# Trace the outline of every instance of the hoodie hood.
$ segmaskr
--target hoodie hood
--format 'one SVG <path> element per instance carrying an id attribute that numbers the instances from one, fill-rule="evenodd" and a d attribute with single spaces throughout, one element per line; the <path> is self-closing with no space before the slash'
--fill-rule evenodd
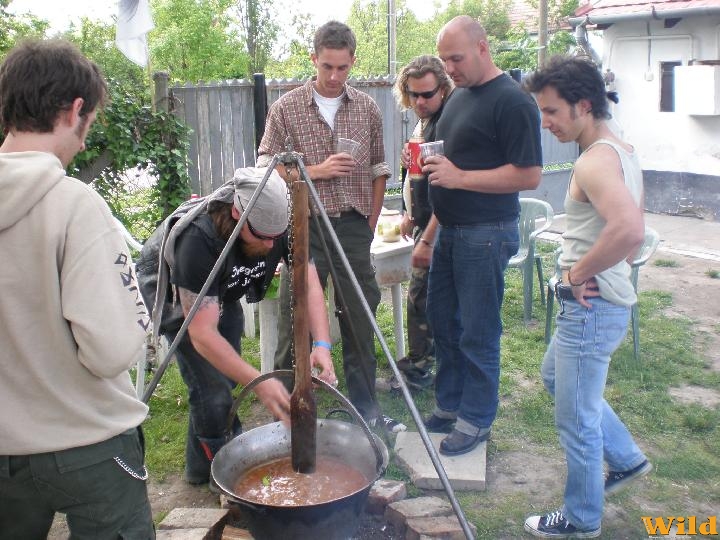
<path id="1" fill-rule="evenodd" d="M 0 153 L 0 231 L 10 228 L 27 214 L 52 189 L 65 177 L 66 173 L 59 159 L 51 153 L 30 151 L 30 152 Z"/>

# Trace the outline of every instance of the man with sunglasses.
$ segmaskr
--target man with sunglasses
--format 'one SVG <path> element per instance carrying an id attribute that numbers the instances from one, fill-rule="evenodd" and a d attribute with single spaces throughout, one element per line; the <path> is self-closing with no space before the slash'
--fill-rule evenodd
<path id="1" fill-rule="evenodd" d="M 447 102 L 437 125 L 436 137 L 444 142 L 445 155 L 428 157 L 422 170 L 429 178 L 433 217 L 428 229 L 437 223 L 429 281 L 428 314 L 434 336 L 438 366 L 435 388 L 436 407 L 424 424 L 430 431 L 451 433 L 440 443 L 440 453 L 451 456 L 467 453 L 489 438 L 497 411 L 500 368 L 501 309 L 504 292 L 504 272 L 511 256 L 517 252 L 519 245 L 518 217 L 520 210 L 518 191 L 536 188 L 540 182 L 542 162 L 538 110 L 531 97 L 493 63 L 486 32 L 478 21 L 468 16 L 458 16 L 440 30 L 437 42 L 438 53 L 457 88 Z M 425 237 L 430 244 L 434 242 L 426 231 Z"/>
<path id="2" fill-rule="evenodd" d="M 428 388 L 434 381 L 432 370 L 434 366 L 434 344 L 426 313 L 428 274 L 433 245 L 423 236 L 432 214 L 429 198 L 427 175 L 421 179 L 414 179 L 404 175 L 403 180 L 404 204 L 406 209 L 401 226 L 403 236 L 412 236 L 414 240 L 412 272 L 408 288 L 406 307 L 408 343 L 408 354 L 398 361 L 398 366 L 409 386 L 416 389 Z M 397 101 L 402 109 L 412 109 L 419 120 L 413 132 L 413 137 L 421 137 L 427 142 L 434 141 L 437 122 L 442 112 L 444 104 L 454 87 L 439 58 L 432 55 L 422 55 L 411 60 L 399 73 L 393 89 Z M 410 164 L 410 152 L 406 144 L 401 157 L 403 168 L 407 170 Z M 388 382 L 392 389 L 397 383 L 392 376 Z"/>
<path id="3" fill-rule="evenodd" d="M 233 399 L 231 392 L 236 384 L 246 384 L 261 374 L 240 356 L 240 340 L 243 327 L 243 313 L 239 301 L 243 296 L 251 303 L 259 302 L 264 297 L 281 259 L 288 260 L 288 197 L 286 184 L 274 170 L 259 195 L 225 260 L 192 319 L 176 353 L 180 372 L 188 388 L 190 413 L 186 445 L 185 480 L 192 484 L 208 484 L 212 458 L 224 443 L 224 436 Z M 171 215 L 146 243 L 136 265 L 142 288 L 143 275 L 158 265 L 159 251 L 169 266 L 170 299 L 158 288 L 152 312 L 162 311 L 159 331 L 172 342 L 198 296 L 242 214 L 267 170 L 261 168 L 237 169 L 233 179 L 205 198 L 189 201 L 177 211 L 182 217 Z M 316 341 L 329 342 L 329 328 L 323 293 L 314 264 L 308 266 L 309 321 L 311 334 Z M 274 417 L 288 422 L 290 406 L 288 391 L 279 380 L 273 378 L 259 384 L 253 391 Z M 320 378 L 331 384 L 337 384 L 329 349 L 320 347 L 312 351 L 311 363 L 321 369 Z M 165 238 L 160 251 L 156 239 L 159 235 Z M 173 305 L 182 307 L 181 313 L 173 315 Z M 162 273 L 157 273 L 158 283 L 164 280 Z M 241 429 L 236 417 L 235 433 Z"/>

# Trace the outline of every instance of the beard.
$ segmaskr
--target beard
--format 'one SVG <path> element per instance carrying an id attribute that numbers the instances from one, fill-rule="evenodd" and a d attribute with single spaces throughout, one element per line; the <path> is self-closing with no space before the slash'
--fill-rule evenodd
<path id="1" fill-rule="evenodd" d="M 253 258 L 260 258 L 266 256 L 270 252 L 271 248 L 259 243 L 257 244 L 251 244 L 243 242 L 241 246 L 242 252 L 247 256 Z"/>

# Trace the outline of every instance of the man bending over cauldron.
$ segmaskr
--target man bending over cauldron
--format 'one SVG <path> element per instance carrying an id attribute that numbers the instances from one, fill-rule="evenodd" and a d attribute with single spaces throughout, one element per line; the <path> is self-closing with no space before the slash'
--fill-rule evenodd
<path id="1" fill-rule="evenodd" d="M 185 480 L 193 485 L 209 482 L 211 460 L 224 442 L 224 434 L 233 400 L 231 391 L 236 384 L 247 384 L 261 373 L 240 356 L 240 340 L 243 327 L 243 313 L 239 301 L 244 295 L 250 303 L 258 302 L 265 296 L 280 258 L 288 259 L 288 197 L 285 183 L 274 170 L 268 179 L 220 270 L 210 286 L 177 349 L 177 359 L 181 374 L 188 388 L 190 411 L 186 448 Z M 237 170 L 233 179 L 208 196 L 184 203 L 155 231 L 145 244 L 137 264 L 138 275 L 146 302 L 154 311 L 154 324 L 160 325 L 158 331 L 172 342 L 199 294 L 242 213 L 265 174 L 267 169 L 248 168 Z M 329 342 L 329 327 L 323 294 L 314 265 L 310 264 L 308 270 L 308 296 L 310 330 L 315 340 Z M 253 390 L 270 412 L 279 420 L 289 421 L 290 400 L 285 386 L 278 379 L 268 379 Z M 311 362 L 321 369 L 320 378 L 331 384 L 337 382 L 328 348 L 318 347 L 312 351 Z M 158 275 L 158 297 L 155 301 L 155 274 L 160 259 Z M 158 306 L 162 306 L 162 317 L 157 316 Z M 235 433 L 241 430 L 236 417 Z"/>

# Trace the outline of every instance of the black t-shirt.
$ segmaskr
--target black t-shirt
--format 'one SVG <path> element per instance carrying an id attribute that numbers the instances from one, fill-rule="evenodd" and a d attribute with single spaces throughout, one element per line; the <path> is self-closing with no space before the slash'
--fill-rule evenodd
<path id="1" fill-rule="evenodd" d="M 457 167 L 463 170 L 487 170 L 510 164 L 520 167 L 542 166 L 539 111 L 533 99 L 509 76 L 502 74 L 483 85 L 469 88 L 456 88 L 448 99 L 437 125 L 435 140 L 444 140 L 444 152 L 448 159 Z M 447 226 L 506 221 L 518 218 L 520 211 L 518 193 L 494 194 L 458 189 L 449 189 L 430 185 L 430 193 L 433 210 L 440 223 Z"/>
<path id="2" fill-rule="evenodd" d="M 228 254 L 220 271 L 207 291 L 207 296 L 217 296 L 221 303 L 238 301 L 244 295 L 249 303 L 259 302 L 263 297 L 272 279 L 277 265 L 281 258 L 287 254 L 287 236 L 277 239 L 268 256 L 258 257 L 249 257 L 242 252 L 242 240 L 238 239 Z M 200 292 L 225 245 L 224 241 L 218 237 L 209 214 L 202 214 L 190 224 L 177 240 L 175 246 L 175 266 L 169 281 L 175 285 L 196 293 Z"/>

